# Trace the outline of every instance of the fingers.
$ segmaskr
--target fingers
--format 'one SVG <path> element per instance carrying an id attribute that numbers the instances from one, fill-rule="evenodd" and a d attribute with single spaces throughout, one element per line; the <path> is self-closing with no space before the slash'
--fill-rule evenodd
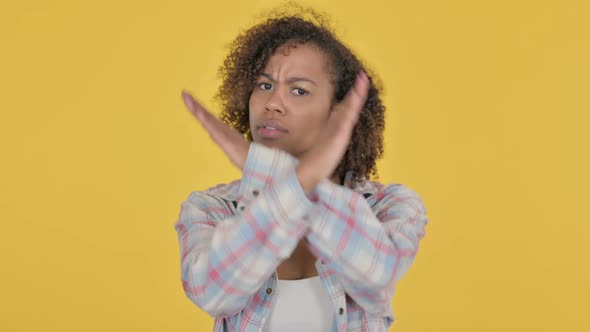
<path id="1" fill-rule="evenodd" d="M 195 100 L 189 92 L 182 90 L 182 97 L 185 104 L 188 109 L 199 121 L 202 126 L 208 133 L 213 140 L 226 154 L 233 163 L 241 169 L 245 161 L 247 154 L 249 144 L 243 137 L 240 132 L 230 127 L 208 111 L 200 104 Z"/>
<path id="2" fill-rule="evenodd" d="M 217 118 L 210 113 L 199 103 L 198 103 L 190 93 L 184 90 L 183 90 L 182 94 L 183 100 L 185 104 L 188 109 L 197 119 L 206 130 L 211 134 L 217 130 L 220 122 Z"/>
<path id="3" fill-rule="evenodd" d="M 194 99 L 190 93 L 183 89 L 182 94 L 183 100 L 187 108 L 198 120 L 202 122 L 204 117 L 203 113 L 207 111 Z"/>
<path id="4" fill-rule="evenodd" d="M 365 102 L 368 95 L 369 85 L 370 87 L 370 82 L 368 77 L 365 71 L 361 70 L 359 74 L 358 73 L 353 89 L 354 87 L 354 92 L 359 96 L 357 97 L 361 98 L 363 103 Z"/>
<path id="5" fill-rule="evenodd" d="M 362 69 L 357 76 L 353 85 L 350 90 L 349 90 L 345 99 L 348 99 L 347 102 L 353 104 L 350 106 L 356 109 L 363 107 L 368 95 L 368 91 L 370 84 L 369 78 Z"/>
<path id="6" fill-rule="evenodd" d="M 183 90 L 182 95 L 185 103 L 190 112 L 197 118 L 202 126 L 209 134 L 217 144 L 223 145 L 225 140 L 232 130 L 232 129 L 208 111 L 193 98 L 191 94 Z"/>
<path id="7" fill-rule="evenodd" d="M 223 146 L 224 132 L 224 125 L 214 116 L 207 111 L 201 104 L 197 102 L 191 94 L 184 89 L 182 92 L 183 101 L 188 109 L 197 119 L 200 123 L 203 128 L 207 131 L 210 136 L 218 145 Z"/>
<path id="8" fill-rule="evenodd" d="M 361 70 L 358 74 L 353 85 L 347 92 L 340 104 L 345 108 L 352 112 L 360 112 L 364 105 L 368 96 L 369 86 L 370 88 L 370 82 L 368 77 L 365 72 Z"/>
<path id="9" fill-rule="evenodd" d="M 365 72 L 361 70 L 358 74 L 352 87 L 348 91 L 346 95 L 336 109 L 341 109 L 342 114 L 341 115 L 345 122 L 349 123 L 351 129 L 358 120 L 360 114 L 366 102 L 370 85 L 369 79 Z"/>

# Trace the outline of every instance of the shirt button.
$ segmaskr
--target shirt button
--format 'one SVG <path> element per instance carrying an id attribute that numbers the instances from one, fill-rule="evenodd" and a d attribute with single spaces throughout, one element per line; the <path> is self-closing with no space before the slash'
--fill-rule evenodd
<path id="1" fill-rule="evenodd" d="M 272 288 L 267 288 L 266 291 L 267 294 L 271 294 L 272 292 Z"/>
<path id="2" fill-rule="evenodd" d="M 259 191 L 257 190 L 253 190 L 253 192 L 252 193 L 254 197 L 257 197 L 259 195 Z"/>
<path id="3" fill-rule="evenodd" d="M 239 210 L 240 209 L 242 211 L 246 210 L 245 209 L 245 206 L 240 206 Z"/>
<path id="4" fill-rule="evenodd" d="M 344 310 L 341 306 L 339 309 L 339 315 L 343 315 L 344 311 Z"/>

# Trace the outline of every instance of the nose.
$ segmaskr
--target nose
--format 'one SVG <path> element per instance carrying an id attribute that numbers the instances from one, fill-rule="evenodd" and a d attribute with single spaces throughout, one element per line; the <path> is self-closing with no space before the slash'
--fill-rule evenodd
<path id="1" fill-rule="evenodd" d="M 286 109 L 285 108 L 279 89 L 275 89 L 270 95 L 266 102 L 265 109 L 267 111 L 277 112 L 281 114 L 284 114 Z"/>

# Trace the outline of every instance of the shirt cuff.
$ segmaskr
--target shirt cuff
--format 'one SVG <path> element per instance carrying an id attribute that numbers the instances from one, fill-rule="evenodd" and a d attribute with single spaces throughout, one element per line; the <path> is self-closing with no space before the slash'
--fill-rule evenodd
<path id="1" fill-rule="evenodd" d="M 270 187 L 271 189 L 263 192 L 256 200 L 261 200 L 265 201 L 269 211 L 279 225 L 289 228 L 292 226 L 307 226 L 300 224 L 305 218 L 311 210 L 314 204 L 306 195 L 302 187 L 296 174 L 295 169 L 291 169 L 278 179 L 276 183 Z"/>
<path id="2" fill-rule="evenodd" d="M 255 142 L 251 142 L 250 145 L 244 166 L 244 171 L 253 171 L 266 174 L 273 176 L 280 175 L 283 170 L 294 168 L 299 164 L 299 160 L 287 152 L 276 148 L 272 148 Z"/>

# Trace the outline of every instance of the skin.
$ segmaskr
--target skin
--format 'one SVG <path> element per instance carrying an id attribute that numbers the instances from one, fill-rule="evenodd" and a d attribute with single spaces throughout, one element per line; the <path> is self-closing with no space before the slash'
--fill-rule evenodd
<path id="1" fill-rule="evenodd" d="M 330 84 L 329 68 L 324 54 L 312 44 L 303 44 L 293 48 L 280 48 L 269 60 L 258 79 L 257 84 L 249 99 L 250 122 L 253 140 L 258 143 L 287 151 L 299 159 L 296 174 L 303 189 L 308 195 L 320 180 L 329 178 L 338 183 L 333 173 L 340 162 L 350 141 L 352 130 L 365 103 L 368 94 L 369 80 L 364 72 L 359 73 L 354 85 L 347 93 L 342 102 L 332 105 L 334 87 Z M 224 151 L 233 164 L 241 170 L 244 166 L 247 156 L 250 143 L 236 130 L 223 123 L 204 108 L 187 91 L 183 91 L 182 96 L 189 112 L 195 117 L 217 145 Z M 314 265 L 316 259 L 309 250 L 304 237 L 290 257 L 281 263 L 277 268 L 278 278 L 287 280 L 306 278 L 318 275 Z M 259 131 L 260 124 L 270 119 L 285 129 L 278 138 L 269 138 Z"/>
<path id="2" fill-rule="evenodd" d="M 324 54 L 312 44 L 305 44 L 291 47 L 284 45 L 271 57 L 256 82 L 256 86 L 250 96 L 249 109 L 250 124 L 253 140 L 267 146 L 281 149 L 299 158 L 313 147 L 317 140 L 329 117 L 334 91 L 330 76 L 327 70 L 329 65 Z M 262 137 L 257 128 L 265 120 L 275 121 L 287 131 L 278 138 Z"/>

